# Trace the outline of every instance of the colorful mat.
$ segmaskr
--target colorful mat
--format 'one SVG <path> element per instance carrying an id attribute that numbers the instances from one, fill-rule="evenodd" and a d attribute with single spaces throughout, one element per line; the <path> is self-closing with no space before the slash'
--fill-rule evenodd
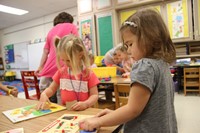
<path id="1" fill-rule="evenodd" d="M 19 93 L 22 92 L 24 92 L 24 89 L 23 84 L 21 80 L 16 80 L 12 81 L 3 81 L 2 84 L 5 85 L 13 86 L 17 88 Z M 6 94 L 4 91 L 0 90 L 1 93 L 3 93 L 3 95 L 7 95 Z M 29 88 L 29 90 L 33 90 L 33 88 Z"/>

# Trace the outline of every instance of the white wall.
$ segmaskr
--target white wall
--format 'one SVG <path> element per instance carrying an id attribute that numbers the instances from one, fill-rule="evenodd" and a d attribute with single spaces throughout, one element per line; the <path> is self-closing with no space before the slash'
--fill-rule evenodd
<path id="1" fill-rule="evenodd" d="M 0 31 L 0 50 L 1 50 L 0 54 L 4 59 L 4 52 L 3 50 L 5 45 L 10 44 L 14 44 L 23 42 L 37 39 L 41 38 L 45 38 L 48 32 L 53 26 L 53 20 L 55 16 L 59 13 L 63 11 L 62 9 L 62 11 L 52 14 L 30 21 L 19 24 L 5 29 Z M 73 7 L 65 10 L 63 10 L 73 15 L 74 19 L 74 24 L 78 23 L 77 22 L 77 7 Z M 20 74 L 20 70 L 16 69 L 17 70 L 13 70 L 17 72 L 16 78 L 19 79 L 21 78 Z M 5 66 L 5 61 L 4 64 Z M 40 60 L 39 58 L 38 60 Z"/>

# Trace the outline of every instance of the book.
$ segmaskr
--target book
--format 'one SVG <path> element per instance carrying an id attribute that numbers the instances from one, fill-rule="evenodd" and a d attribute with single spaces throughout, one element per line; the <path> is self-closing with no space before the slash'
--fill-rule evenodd
<path id="1" fill-rule="evenodd" d="M 36 104 L 28 106 L 23 107 L 10 110 L 5 111 L 1 112 L 10 120 L 14 123 L 15 123 L 26 120 L 41 116 L 55 112 L 60 111 L 65 109 L 67 108 L 60 105 L 53 103 L 51 103 L 49 107 L 49 109 L 41 110 L 36 110 Z"/>
<path id="2" fill-rule="evenodd" d="M 79 126 L 78 122 L 82 119 L 90 117 L 94 117 L 92 115 L 88 115 L 72 114 L 65 114 L 63 115 L 45 127 L 40 131 L 37 133 L 97 133 L 97 130 L 91 131 L 85 131 L 80 129 Z"/>

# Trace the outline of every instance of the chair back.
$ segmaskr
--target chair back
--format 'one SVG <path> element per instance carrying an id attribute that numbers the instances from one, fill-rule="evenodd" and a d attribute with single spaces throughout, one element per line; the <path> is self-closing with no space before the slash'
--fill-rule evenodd
<path id="1" fill-rule="evenodd" d="M 41 99 L 40 98 L 40 92 L 38 80 L 35 74 L 35 71 L 21 71 L 21 75 L 24 88 L 25 95 L 26 99 L 37 100 Z M 30 96 L 29 93 L 29 88 L 35 88 L 36 92 L 36 95 L 34 95 Z"/>
<path id="2" fill-rule="evenodd" d="M 114 87 L 115 94 L 115 98 L 116 102 L 115 101 L 116 105 L 116 109 L 127 104 L 128 100 L 129 93 L 130 89 L 130 84 L 116 84 Z"/>
<path id="3" fill-rule="evenodd" d="M 192 67 L 194 68 L 190 67 L 192 68 L 184 68 L 184 94 L 185 96 L 187 92 L 198 92 L 200 95 L 200 68 L 198 67 Z"/>

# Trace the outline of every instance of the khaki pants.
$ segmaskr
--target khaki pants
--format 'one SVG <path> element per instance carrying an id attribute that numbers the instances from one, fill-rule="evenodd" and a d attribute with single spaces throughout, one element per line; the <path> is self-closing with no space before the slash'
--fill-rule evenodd
<path id="1" fill-rule="evenodd" d="M 50 85 L 53 81 L 53 79 L 49 77 L 41 77 L 40 79 L 39 86 L 41 93 L 43 91 L 50 86 Z M 60 103 L 58 104 L 62 103 L 60 101 L 60 92 L 59 88 L 58 88 L 56 93 L 48 99 L 50 100 L 50 101 L 54 103 Z"/>

